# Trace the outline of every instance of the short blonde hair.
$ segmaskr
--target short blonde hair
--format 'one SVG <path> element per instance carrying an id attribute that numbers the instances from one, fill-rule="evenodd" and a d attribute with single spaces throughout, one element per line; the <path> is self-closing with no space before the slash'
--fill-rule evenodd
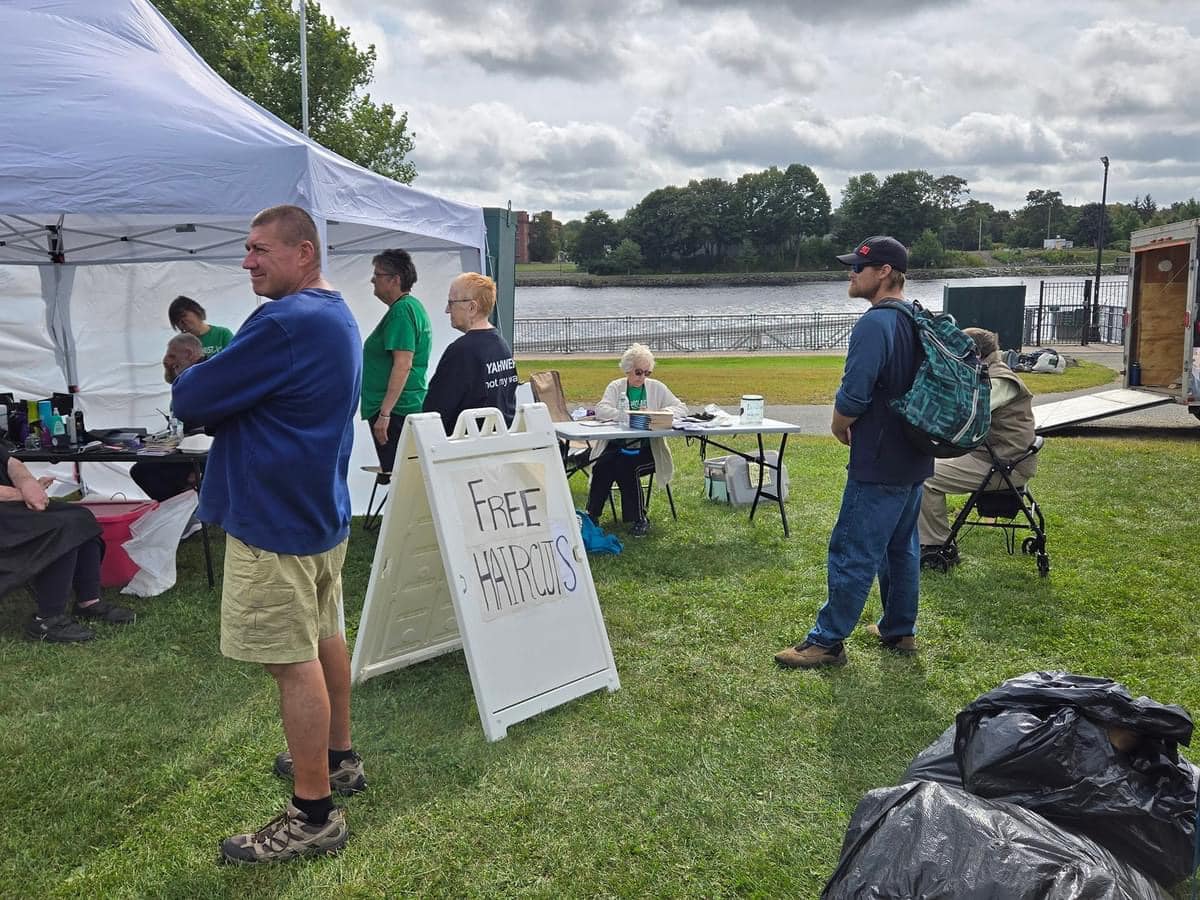
<path id="1" fill-rule="evenodd" d="M 642 368 L 654 368 L 655 358 L 649 348 L 639 343 L 633 343 L 622 355 L 619 362 L 620 367 L 627 375 L 640 362 L 645 364 Z"/>
<path id="2" fill-rule="evenodd" d="M 475 302 L 478 313 L 485 318 L 490 317 L 496 303 L 496 286 L 494 280 L 480 273 L 468 272 L 457 276 L 452 282 L 452 286 L 457 286 L 462 295 L 461 299 L 468 299 Z"/>

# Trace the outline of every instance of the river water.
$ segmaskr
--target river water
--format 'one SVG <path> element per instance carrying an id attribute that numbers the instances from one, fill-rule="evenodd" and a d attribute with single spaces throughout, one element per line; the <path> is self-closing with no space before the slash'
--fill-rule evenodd
<path id="1" fill-rule="evenodd" d="M 521 286 L 516 289 L 515 317 L 534 319 L 589 316 L 640 316 L 828 313 L 857 313 L 867 308 L 865 300 L 847 297 L 847 279 L 834 281 L 805 283 L 778 286 L 714 287 L 619 287 L 588 288 L 549 286 Z M 927 309 L 941 310 L 944 286 L 1025 284 L 1027 306 L 1037 302 L 1040 282 L 1066 282 L 1079 284 L 1087 279 L 1080 276 L 1063 277 L 1002 277 L 938 280 L 908 280 L 905 290 L 906 298 L 919 300 Z M 1106 285 L 1116 278 L 1104 278 Z"/>

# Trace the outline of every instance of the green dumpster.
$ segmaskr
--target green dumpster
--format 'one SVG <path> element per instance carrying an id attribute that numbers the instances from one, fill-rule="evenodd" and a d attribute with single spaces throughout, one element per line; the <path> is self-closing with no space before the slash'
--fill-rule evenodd
<path id="1" fill-rule="evenodd" d="M 960 328 L 977 327 L 995 332 L 998 336 L 1001 349 L 1018 349 L 1022 348 L 1026 286 L 1022 285 L 945 285 L 943 291 L 943 311 L 952 314 Z"/>

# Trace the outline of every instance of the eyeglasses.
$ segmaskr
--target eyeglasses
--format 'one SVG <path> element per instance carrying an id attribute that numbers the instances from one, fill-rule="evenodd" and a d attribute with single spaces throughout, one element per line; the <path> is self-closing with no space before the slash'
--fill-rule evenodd
<path id="1" fill-rule="evenodd" d="M 653 373 L 653 368 L 647 369 L 634 368 L 631 373 L 639 377 L 649 376 Z"/>
<path id="2" fill-rule="evenodd" d="M 861 273 L 865 268 L 872 267 L 879 267 L 883 265 L 887 265 L 886 263 L 870 262 L 856 262 L 851 265 L 851 271 L 855 274 Z"/>
<path id="3" fill-rule="evenodd" d="M 383 278 L 398 277 L 395 273 L 381 272 L 373 272 L 372 280 Z"/>
<path id="4" fill-rule="evenodd" d="M 472 302 L 472 298 L 463 298 L 461 299 L 448 299 L 447 302 L 448 305 L 458 303 Z"/>

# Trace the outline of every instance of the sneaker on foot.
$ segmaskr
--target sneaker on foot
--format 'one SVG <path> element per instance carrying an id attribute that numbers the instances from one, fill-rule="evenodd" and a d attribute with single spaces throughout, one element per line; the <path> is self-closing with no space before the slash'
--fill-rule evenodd
<path id="1" fill-rule="evenodd" d="M 650 524 L 648 518 L 643 518 L 634 522 L 630 528 L 630 533 L 634 536 L 646 536 L 650 529 Z"/>
<path id="2" fill-rule="evenodd" d="M 349 759 L 343 760 L 338 769 L 330 772 L 330 788 L 344 796 L 363 792 L 367 786 L 362 758 L 355 754 Z M 291 752 L 285 751 L 276 756 L 274 764 L 274 773 L 279 777 L 290 780 L 294 778 L 294 767 Z"/>
<path id="3" fill-rule="evenodd" d="M 827 666 L 844 666 L 847 662 L 847 657 L 842 643 L 827 647 L 804 641 L 800 644 L 784 649 L 775 655 L 775 660 L 779 665 L 789 668 L 813 668 Z"/>
<path id="4" fill-rule="evenodd" d="M 901 654 L 914 654 L 919 650 L 914 636 L 910 635 L 887 637 L 883 637 L 876 623 L 869 623 L 865 629 L 868 633 L 876 637 L 885 648 Z"/>
<path id="5" fill-rule="evenodd" d="M 92 630 L 76 622 L 66 613 L 42 619 L 35 617 L 24 627 L 25 635 L 31 639 L 55 643 L 85 642 L 94 638 L 95 634 Z"/>
<path id="6" fill-rule="evenodd" d="M 298 857 L 323 855 L 336 853 L 346 846 L 349 834 L 344 809 L 335 806 L 330 812 L 327 821 L 323 825 L 310 824 L 304 814 L 289 802 L 285 811 L 257 832 L 232 836 L 221 843 L 221 861 L 228 863 L 258 863 L 287 861 Z"/>
<path id="7" fill-rule="evenodd" d="M 112 624 L 132 624 L 136 619 L 136 613 L 129 609 L 109 603 L 102 599 L 88 606 L 84 606 L 77 603 L 74 610 L 74 614 L 81 619 L 106 622 Z"/>

